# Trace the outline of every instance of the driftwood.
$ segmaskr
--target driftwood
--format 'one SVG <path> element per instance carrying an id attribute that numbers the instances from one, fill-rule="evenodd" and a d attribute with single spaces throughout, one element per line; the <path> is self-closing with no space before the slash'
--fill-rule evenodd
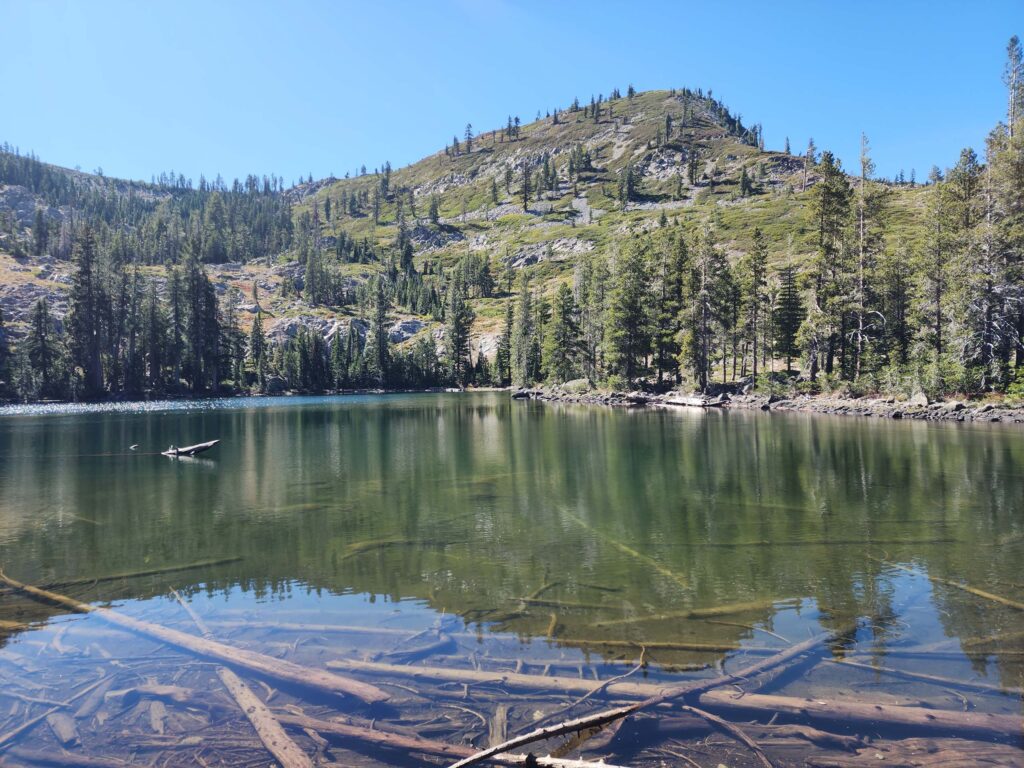
<path id="1" fill-rule="evenodd" d="M 330 721 L 292 714 L 279 714 L 278 718 L 283 723 L 301 728 L 307 728 L 322 734 L 328 734 L 365 742 L 381 747 L 387 747 L 406 752 L 415 752 L 449 758 L 470 757 L 476 752 L 471 748 L 411 735 L 402 734 L 335 721 Z M 511 766 L 528 765 L 545 766 L 551 768 L 617 768 L 611 764 L 528 755 L 504 754 L 493 758 L 494 763 Z"/>
<path id="2" fill-rule="evenodd" d="M 216 674 L 251 724 L 256 732 L 260 740 L 283 768 L 313 768 L 313 762 L 287 734 L 265 705 L 233 671 L 223 666 L 216 666 Z M 177 591 L 171 590 L 175 597 L 194 622 L 204 638 L 211 639 L 210 631 L 203 621 L 181 597 Z"/>
<path id="3" fill-rule="evenodd" d="M 62 595 L 27 585 L 10 578 L 0 570 L 0 580 L 9 586 L 37 600 L 62 606 L 76 612 L 92 614 L 126 630 L 149 637 L 201 657 L 248 670 L 262 676 L 334 696 L 341 695 L 353 696 L 367 703 L 377 703 L 387 700 L 388 694 L 371 685 L 351 680 L 319 670 L 305 668 L 293 663 L 248 650 L 233 648 L 224 644 L 151 623 L 135 619 L 106 608 L 98 608 Z"/>
<path id="4" fill-rule="evenodd" d="M 717 687 L 737 683 L 786 663 L 820 646 L 833 636 L 827 632 L 815 636 L 735 673 L 664 688 L 658 693 L 640 702 L 599 712 L 549 727 L 540 728 L 479 752 L 472 756 L 453 764 L 452 768 L 463 768 L 490 758 L 495 755 L 527 744 L 565 734 L 599 727 L 670 700 L 697 695 Z"/>

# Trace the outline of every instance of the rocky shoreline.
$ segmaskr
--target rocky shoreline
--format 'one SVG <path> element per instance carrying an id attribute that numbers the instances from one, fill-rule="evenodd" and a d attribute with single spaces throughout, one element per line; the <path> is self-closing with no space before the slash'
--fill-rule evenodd
<path id="1" fill-rule="evenodd" d="M 637 391 L 631 392 L 571 391 L 555 387 L 512 390 L 512 399 L 521 399 L 618 407 L 670 407 L 727 408 L 895 419 L 940 421 L 1024 423 L 1024 408 L 1001 403 L 956 401 L 930 402 L 922 394 L 905 401 L 887 397 L 844 398 L 825 395 L 802 395 L 722 394 L 712 397 L 671 392 L 658 394 Z"/>

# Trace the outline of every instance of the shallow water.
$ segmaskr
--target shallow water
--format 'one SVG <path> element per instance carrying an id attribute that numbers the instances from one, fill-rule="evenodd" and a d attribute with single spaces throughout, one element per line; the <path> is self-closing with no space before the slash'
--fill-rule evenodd
<path id="1" fill-rule="evenodd" d="M 954 586 L 968 584 L 1017 603 L 1024 603 L 1024 430 L 994 425 L 902 423 L 834 417 L 693 410 L 627 410 L 517 402 L 497 393 L 242 399 L 112 406 L 0 410 L 0 563 L 8 575 L 33 584 L 79 581 L 59 591 L 193 633 L 190 618 L 168 592 L 176 587 L 222 640 L 313 666 L 403 648 L 400 636 L 312 632 L 293 625 L 323 624 L 457 633 L 455 645 L 413 663 L 474 665 L 566 665 L 574 676 L 607 678 L 623 673 L 643 650 L 647 681 L 675 681 L 740 666 L 824 629 L 843 632 L 831 653 L 891 668 L 1017 689 L 1024 670 L 1024 612 Z M 0 620 L 30 623 L 5 636 L 0 672 L 36 698 L 65 700 L 113 660 L 139 678 L 173 676 L 173 651 L 107 630 L 94 616 L 71 618 L 17 596 L 0 597 Z M 1019 715 L 1021 696 L 968 694 L 821 662 L 775 686 L 784 695 L 849 696 L 879 702 Z M 83 722 L 80 752 L 112 755 L 141 738 L 123 723 L 148 722 L 139 702 L 113 726 Z M 445 737 L 485 745 L 491 716 L 456 715 Z M 222 444 L 196 459 L 167 459 L 161 449 L 217 438 Z M 22 700 L 12 715 L 0 699 L 1 731 L 44 709 Z M 536 719 L 536 703 L 508 718 L 510 732 Z M 164 738 L 188 724 L 186 711 L 170 717 Z M 44 724 L 18 741 L 52 743 Z M 445 709 L 440 693 L 417 704 L 423 712 Z M 88 583 L 92 579 L 140 571 L 162 572 Z"/>

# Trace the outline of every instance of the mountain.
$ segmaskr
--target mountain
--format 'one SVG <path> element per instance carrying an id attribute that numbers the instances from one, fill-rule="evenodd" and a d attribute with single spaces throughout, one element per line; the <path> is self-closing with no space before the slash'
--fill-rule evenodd
<path id="1" fill-rule="evenodd" d="M 203 266 L 238 336 L 249 334 L 257 313 L 270 344 L 287 350 L 299 336 L 325 359 L 336 337 L 345 339 L 347 364 L 385 329 L 397 355 L 419 343 L 421 359 L 429 345 L 444 359 L 453 280 L 462 286 L 471 323 L 468 365 L 483 354 L 492 365 L 507 329 L 506 311 L 521 273 L 529 275 L 531 306 L 537 307 L 536 334 L 541 337 L 561 285 L 574 285 L 578 299 L 582 271 L 597 259 L 612 271 L 619 255 L 641 243 L 684 242 L 694 254 L 709 233 L 723 270 L 736 270 L 757 247 L 756 231 L 765 243 L 767 276 L 791 266 L 800 277 L 801 313 L 813 303 L 810 272 L 826 250 L 816 210 L 823 183 L 837 193 L 847 218 L 835 223 L 834 259 L 856 247 L 850 207 L 869 188 L 885 206 L 870 226 L 878 230 L 872 270 L 884 252 L 918 253 L 925 250 L 928 186 L 879 180 L 845 175 L 829 153 L 794 154 L 763 149 L 759 125 L 747 126 L 709 93 L 684 89 L 637 93 L 630 93 L 545 115 L 528 124 L 511 117 L 504 127 L 477 133 L 467 125 L 442 150 L 404 168 L 380 167 L 351 178 L 311 180 L 286 188 L 280 178 L 251 176 L 230 185 L 165 174 L 149 183 L 129 182 L 55 167 L 5 149 L 0 156 L 0 302 L 14 341 L 27 334 L 36 300 L 48 296 L 57 327 L 66 310 L 73 241 L 86 222 L 95 229 L 110 296 L 128 270 L 167 302 L 172 265 L 183 265 L 191 254 Z M 836 354 L 846 366 L 845 320 L 858 321 L 857 361 L 862 358 L 868 297 L 862 281 L 858 308 L 828 335 L 828 371 Z M 736 378 L 738 316 L 730 321 L 718 307 L 718 337 L 732 336 L 732 375 L 721 351 L 723 378 Z M 695 330 L 679 320 L 671 357 L 683 356 Z M 402 384 L 445 378 L 420 359 L 418 375 L 402 376 Z M 752 355 L 766 361 L 764 347 L 779 329 L 756 330 Z M 270 366 L 292 387 L 286 356 L 280 350 Z M 643 347 L 641 374 L 652 374 L 659 351 Z M 705 385 L 713 364 L 706 349 L 697 382 Z M 545 373 L 538 337 L 531 380 Z M 252 385 L 252 372 L 237 371 L 229 386 Z M 349 383 L 374 381 L 372 360 Z M 581 364 L 572 370 L 600 379 L 603 372 Z M 181 380 L 159 376 L 161 389 L 175 390 Z M 676 363 L 667 370 L 673 380 L 687 368 Z M 610 342 L 602 332 L 590 356 Z M 686 277 L 688 304 L 694 296 L 691 274 Z"/>

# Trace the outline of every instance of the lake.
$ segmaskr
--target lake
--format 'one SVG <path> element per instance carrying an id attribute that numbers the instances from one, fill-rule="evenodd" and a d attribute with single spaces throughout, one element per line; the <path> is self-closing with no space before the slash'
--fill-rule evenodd
<path id="1" fill-rule="evenodd" d="M 219 643 L 375 685 L 391 700 L 371 706 L 238 671 L 277 716 L 319 721 L 319 727 L 285 727 L 305 753 L 325 763 L 404 765 L 417 750 L 332 732 L 324 724 L 343 712 L 355 724 L 472 748 L 642 695 L 651 689 L 739 670 L 827 630 L 832 637 L 746 692 L 826 702 L 839 714 L 791 712 L 752 696 L 740 721 L 779 765 L 836 750 L 778 724 L 809 726 L 848 737 L 850 754 L 870 738 L 897 756 L 918 738 L 964 735 L 940 726 L 857 721 L 839 705 L 880 704 L 920 711 L 1020 719 L 1024 656 L 1024 432 L 1011 426 L 942 424 L 699 409 L 616 409 L 513 401 L 504 393 L 240 399 L 104 406 L 0 409 L 0 563 L 11 578 L 199 637 L 184 601 Z M 214 662 L 113 627 L 96 613 L 84 616 L 8 591 L 0 595 L 0 733 L 26 727 L 0 746 L 26 764 L 63 754 L 159 764 L 267 764 L 269 757 L 216 676 Z M 629 765 L 690 764 L 762 765 L 753 749 L 671 705 L 564 753 Z M 1020 746 L 1020 726 L 1005 737 L 982 727 L 971 760 Z M 195 459 L 168 459 L 160 450 L 217 438 L 221 444 Z M 737 706 L 710 696 L 699 703 L 724 716 Z M 622 696 L 596 682 L 621 678 Z M 535 746 L 541 756 L 561 742 Z"/>

